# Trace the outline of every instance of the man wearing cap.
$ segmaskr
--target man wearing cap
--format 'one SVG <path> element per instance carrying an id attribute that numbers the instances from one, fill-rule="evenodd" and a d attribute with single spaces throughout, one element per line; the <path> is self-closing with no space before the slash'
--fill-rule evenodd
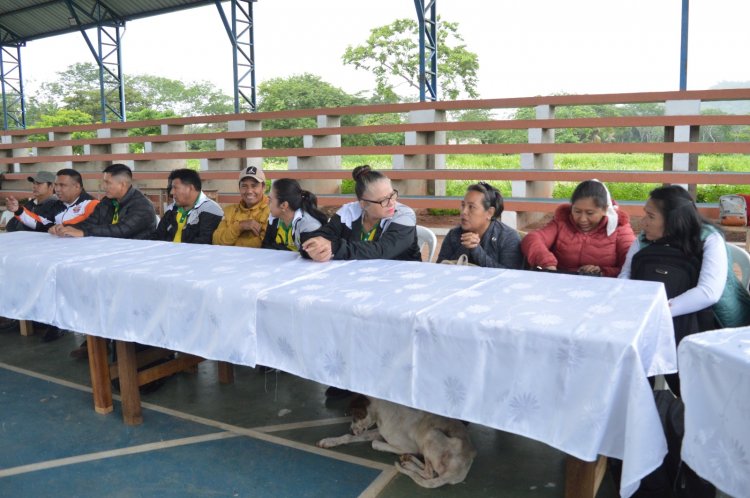
<path id="1" fill-rule="evenodd" d="M 66 168 L 58 171 L 54 183 L 54 192 L 59 202 L 51 211 L 55 212 L 54 217 L 50 218 L 32 212 L 27 209 L 20 215 L 19 219 L 27 229 L 37 231 L 49 231 L 54 234 L 62 225 L 79 223 L 87 218 L 93 211 L 99 201 L 90 196 L 83 188 L 81 175 L 75 170 Z"/>
<path id="2" fill-rule="evenodd" d="M 213 244 L 260 248 L 266 229 L 270 212 L 269 201 L 265 193 L 265 176 L 261 167 L 248 166 L 241 171 L 239 178 L 239 191 L 241 198 L 240 203 L 227 206 L 224 212 L 224 217 L 213 235 Z"/>
<path id="3" fill-rule="evenodd" d="M 168 180 L 174 201 L 167 209 L 152 237 L 152 239 L 185 243 L 211 244 L 213 234 L 222 219 L 223 211 L 221 207 L 202 192 L 202 183 L 199 175 L 196 171 L 189 169 L 175 169 L 170 174 Z"/>
<path id="4" fill-rule="evenodd" d="M 22 207 L 18 200 L 11 196 L 6 199 L 6 208 L 13 213 L 15 217 L 7 223 L 6 229 L 8 232 L 15 231 L 35 231 L 39 224 L 39 232 L 48 230 L 41 223 L 41 219 L 52 220 L 63 207 L 54 194 L 54 187 L 55 177 L 54 173 L 47 171 L 41 171 L 27 178 L 32 184 L 33 198 Z"/>
<path id="5" fill-rule="evenodd" d="M 74 237 L 93 236 L 132 239 L 146 239 L 150 238 L 156 224 L 156 214 L 152 203 L 147 197 L 132 185 L 132 173 L 128 166 L 121 164 L 112 164 L 103 170 L 102 186 L 105 192 L 105 196 L 95 207 L 91 216 L 79 223 L 72 225 L 66 225 L 55 230 L 55 235 L 67 237 Z"/>

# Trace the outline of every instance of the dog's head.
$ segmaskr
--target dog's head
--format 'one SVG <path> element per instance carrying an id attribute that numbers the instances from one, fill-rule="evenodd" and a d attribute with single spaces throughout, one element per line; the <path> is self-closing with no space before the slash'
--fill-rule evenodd
<path id="1" fill-rule="evenodd" d="M 365 395 L 357 395 L 351 400 L 349 408 L 352 417 L 351 430 L 354 435 L 360 435 L 375 424 L 375 419 L 371 410 L 371 402 Z"/>

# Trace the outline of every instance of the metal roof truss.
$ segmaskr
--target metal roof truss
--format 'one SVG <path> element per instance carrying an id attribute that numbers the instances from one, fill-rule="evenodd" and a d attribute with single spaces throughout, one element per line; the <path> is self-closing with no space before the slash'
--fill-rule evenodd
<path id="1" fill-rule="evenodd" d="M 121 40 L 121 28 L 124 29 L 125 21 L 114 13 L 102 0 L 96 0 L 89 9 L 74 0 L 65 0 L 71 15 L 68 22 L 77 24 L 99 67 L 99 76 L 102 122 L 113 121 L 125 121 L 126 117 L 125 111 L 124 84 L 122 73 Z M 87 33 L 85 26 L 95 24 L 97 32 L 96 48 Z"/>

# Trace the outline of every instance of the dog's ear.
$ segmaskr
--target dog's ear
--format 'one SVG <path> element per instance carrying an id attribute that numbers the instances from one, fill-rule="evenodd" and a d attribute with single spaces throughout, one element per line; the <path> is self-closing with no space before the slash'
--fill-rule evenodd
<path id="1" fill-rule="evenodd" d="M 352 399 L 350 403 L 349 410 L 353 418 L 357 420 L 364 419 L 367 415 L 367 408 L 370 404 L 370 399 L 363 395 L 359 394 Z"/>

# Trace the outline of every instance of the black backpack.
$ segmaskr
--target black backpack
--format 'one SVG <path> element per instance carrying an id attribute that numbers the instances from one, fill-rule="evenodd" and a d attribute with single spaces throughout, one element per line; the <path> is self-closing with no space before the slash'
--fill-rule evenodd
<path id="1" fill-rule="evenodd" d="M 695 256 L 689 257 L 684 254 L 681 249 L 665 241 L 656 241 L 637 251 L 632 260 L 631 267 L 631 279 L 660 282 L 664 283 L 666 294 L 669 299 L 679 295 L 692 288 L 697 286 L 701 268 L 701 259 Z M 697 312 L 673 318 L 676 345 L 687 335 L 717 328 L 712 307 Z"/>
<path id="2" fill-rule="evenodd" d="M 631 279 L 663 282 L 667 295 L 670 299 L 696 286 L 700 275 L 701 261 L 696 257 L 688 257 L 678 248 L 666 242 L 657 241 L 639 250 L 633 257 L 631 267 Z"/>

